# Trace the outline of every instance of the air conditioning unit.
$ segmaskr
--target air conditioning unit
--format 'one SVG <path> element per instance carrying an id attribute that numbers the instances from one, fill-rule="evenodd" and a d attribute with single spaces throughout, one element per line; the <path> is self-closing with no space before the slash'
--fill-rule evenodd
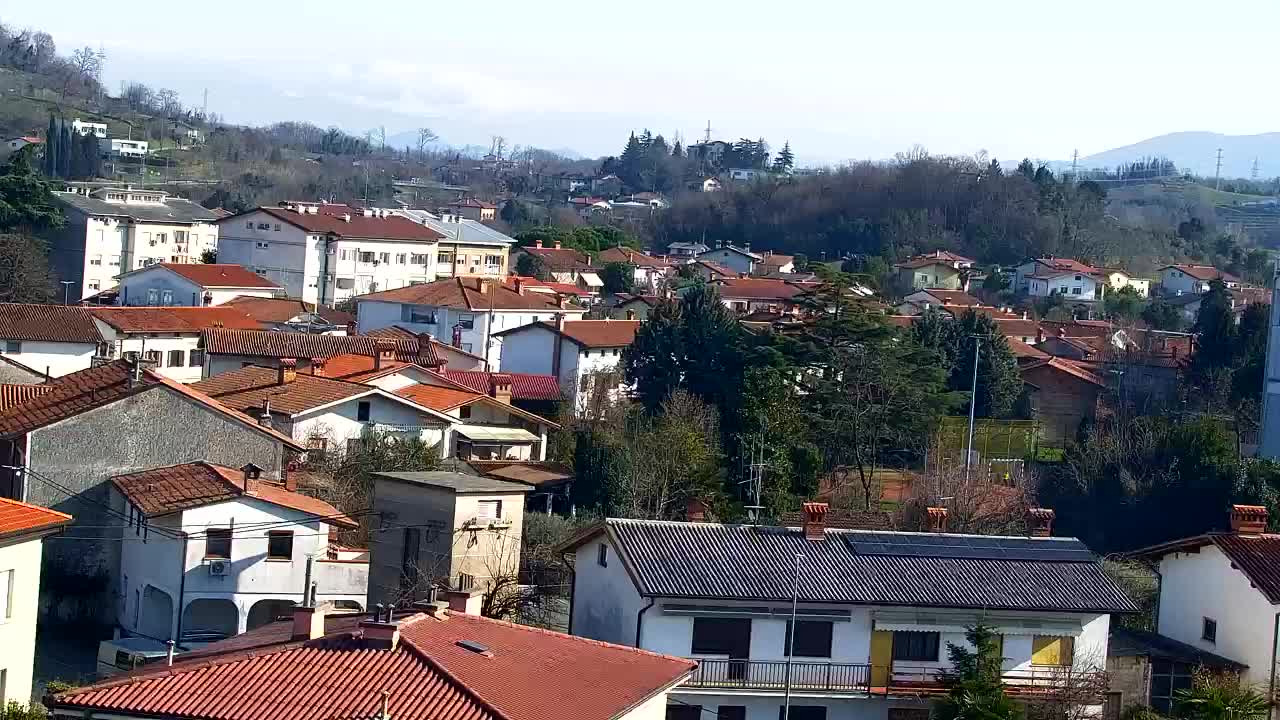
<path id="1" fill-rule="evenodd" d="M 213 577 L 225 577 L 229 571 L 229 561 L 223 560 L 214 560 L 207 564 L 209 575 Z"/>

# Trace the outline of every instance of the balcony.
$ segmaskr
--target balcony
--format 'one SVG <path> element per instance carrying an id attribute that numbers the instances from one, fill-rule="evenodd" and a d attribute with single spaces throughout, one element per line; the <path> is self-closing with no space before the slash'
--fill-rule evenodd
<path id="1" fill-rule="evenodd" d="M 936 668 L 896 666 L 891 669 L 879 668 L 874 672 L 871 665 L 799 661 L 792 661 L 790 672 L 792 692 L 848 694 L 890 697 L 925 697 L 943 694 L 947 690 L 940 677 L 942 671 Z M 1029 701 L 1050 701 L 1077 704 L 1099 704 L 1108 686 L 1107 673 L 1078 671 L 1069 668 L 1045 667 L 1006 671 L 1002 676 L 1008 695 Z M 719 659 L 697 659 L 699 666 L 684 688 L 710 690 L 781 692 L 787 687 L 787 662 Z"/>

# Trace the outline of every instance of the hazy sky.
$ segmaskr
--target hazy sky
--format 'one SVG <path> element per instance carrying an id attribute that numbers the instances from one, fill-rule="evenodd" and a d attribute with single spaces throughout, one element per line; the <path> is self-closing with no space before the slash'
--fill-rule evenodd
<path id="1" fill-rule="evenodd" d="M 230 0 L 194 5 L 135 0 L 119 7 L 80 0 L 60 0 L 55 6 L 10 1 L 0 13 L 0 22 L 50 31 L 63 54 L 85 44 L 107 50 L 106 81 L 114 93 L 126 79 L 176 89 L 188 104 L 199 104 L 207 87 L 210 108 L 232 122 L 257 124 L 295 118 L 359 133 L 382 124 L 390 135 L 429 125 L 449 144 L 485 144 L 498 133 L 511 143 L 570 149 L 592 156 L 619 152 L 630 128 L 697 139 L 708 119 L 719 137 L 763 136 L 777 148 L 787 139 L 803 160 L 880 159 L 919 143 L 935 153 L 972 153 L 985 148 L 996 158 L 1068 159 L 1075 148 L 1085 155 L 1179 129 L 1241 134 L 1280 130 L 1280 93 L 1274 92 L 1275 33 L 1280 24 L 1280 0 L 1232 0 L 1214 5 L 1184 0 L 945 0 L 734 2 L 563 3 L 493 0 L 483 3 Z"/>

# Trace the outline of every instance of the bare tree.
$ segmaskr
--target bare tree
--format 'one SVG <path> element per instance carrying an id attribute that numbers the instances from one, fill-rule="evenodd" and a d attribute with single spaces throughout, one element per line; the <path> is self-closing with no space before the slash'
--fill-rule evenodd
<path id="1" fill-rule="evenodd" d="M 182 113 L 182 105 L 178 93 L 171 89 L 164 88 L 158 91 L 155 96 L 156 109 L 159 113 L 168 118 L 176 118 Z"/>
<path id="2" fill-rule="evenodd" d="M 900 526 L 906 529 L 927 530 L 928 526 L 925 510 L 929 507 L 944 507 L 948 509 L 947 528 L 951 532 L 994 535 L 1025 534 L 1027 512 L 1035 503 L 1034 482 L 1022 468 L 1013 468 L 1002 482 L 993 482 L 986 473 L 978 472 L 967 473 L 961 464 L 949 464 L 943 467 L 931 468 L 912 482 L 909 496 L 904 504 Z"/>
<path id="3" fill-rule="evenodd" d="M 494 135 L 491 139 L 491 145 L 489 154 L 495 157 L 496 159 L 501 160 L 505 151 L 507 142 L 505 137 L 498 135 Z"/>
<path id="4" fill-rule="evenodd" d="M 424 127 L 418 129 L 417 136 L 417 150 L 420 160 L 425 161 L 427 147 L 439 139 L 437 134 L 433 132 L 430 128 Z"/>

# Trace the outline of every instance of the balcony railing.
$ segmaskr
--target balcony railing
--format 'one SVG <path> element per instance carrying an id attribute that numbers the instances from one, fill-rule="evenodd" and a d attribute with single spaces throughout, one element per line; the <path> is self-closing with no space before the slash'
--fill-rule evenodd
<path id="1" fill-rule="evenodd" d="M 898 666 L 873 670 L 872 665 L 801 661 L 792 661 L 790 671 L 791 690 L 799 692 L 821 692 L 897 696 L 922 696 L 942 694 L 947 690 L 941 678 L 944 671 L 937 668 Z M 1050 700 L 1075 704 L 1094 704 L 1100 701 L 1107 688 L 1107 675 L 1103 672 L 1078 671 L 1068 667 L 1046 667 L 1003 672 L 1002 677 L 1007 694 L 1028 700 Z M 727 659 L 698 659 L 699 666 L 685 687 L 700 689 L 780 691 L 787 687 L 787 661 L 762 661 Z"/>

